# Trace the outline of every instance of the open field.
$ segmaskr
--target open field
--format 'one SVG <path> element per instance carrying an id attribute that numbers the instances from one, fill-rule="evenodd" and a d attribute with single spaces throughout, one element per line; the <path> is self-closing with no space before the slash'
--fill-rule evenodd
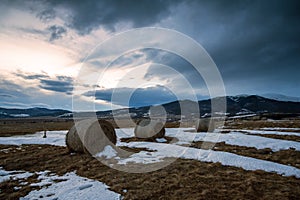
<path id="1" fill-rule="evenodd" d="M 64 143 L 65 131 L 50 131 L 47 138 L 42 138 L 43 133 L 15 136 L 16 132 L 7 135 L 15 135 L 11 137 L 0 137 L 0 166 L 4 171 L 0 173 L 0 199 L 18 199 L 26 196 L 30 199 L 54 199 L 78 191 L 87 198 L 91 197 L 92 189 L 98 190 L 94 183 L 84 184 L 80 182 L 78 188 L 74 187 L 70 190 L 50 189 L 61 183 L 67 184 L 70 179 L 68 174 L 76 172 L 76 176 L 90 179 L 108 186 L 107 191 L 111 191 L 118 195 L 110 198 L 117 199 L 121 196 L 125 199 L 297 199 L 300 195 L 300 143 L 298 139 L 300 135 L 298 119 L 287 121 L 246 121 L 238 120 L 227 122 L 226 126 L 215 133 L 195 133 L 192 128 L 167 128 L 165 140 L 141 139 L 133 137 L 133 128 L 121 129 L 116 129 L 118 138 L 117 147 L 132 153 L 129 157 L 119 157 L 110 151 L 103 152 L 102 156 L 113 159 L 118 165 L 124 164 L 130 166 L 136 162 L 141 168 L 154 165 L 162 160 L 166 161 L 176 158 L 173 162 L 161 169 L 146 173 L 130 173 L 113 169 L 94 158 L 84 154 L 69 153 Z M 72 125 L 68 122 L 56 122 L 55 130 L 59 130 Z M 93 199 L 104 199 L 104 193 L 93 192 Z M 51 180 L 47 182 L 40 178 L 40 172 L 45 172 Z M 220 134 L 213 142 L 208 136 L 214 135 Z M 23 123 L 23 127 L 29 127 L 37 123 Z M 24 176 L 18 175 L 18 173 L 29 173 L 32 175 Z M 212 150 L 205 150 L 205 147 L 212 147 Z M 35 126 L 30 130 L 36 130 Z"/>
<path id="2" fill-rule="evenodd" d="M 74 122 L 72 118 L 68 119 L 52 118 L 17 118 L 15 119 L 0 119 L 0 136 L 4 136 L 2 137 L 8 136 L 33 133 L 41 131 L 48 131 L 69 130 L 74 124 Z M 118 125 L 112 120 L 106 120 L 113 124 L 113 126 L 117 129 L 119 124 L 122 127 L 134 127 L 134 125 L 130 124 L 126 121 L 124 121 L 120 120 Z M 165 126 L 169 128 L 179 127 L 180 123 L 178 122 L 167 122 Z M 195 124 L 192 122 L 183 122 L 181 126 L 186 127 L 190 127 Z"/>
<path id="3" fill-rule="evenodd" d="M 18 119 L 1 119 L 0 122 L 0 136 L 7 136 L 23 134 L 34 133 L 40 131 L 45 131 L 64 130 L 68 130 L 72 127 L 74 123 L 72 119 L 47 118 L 20 118 Z"/>
<path id="4" fill-rule="evenodd" d="M 226 124 L 226 128 L 245 129 L 245 128 L 249 129 L 268 128 L 276 127 L 285 128 L 300 128 L 300 119 L 298 118 L 292 118 L 294 119 L 278 120 L 254 120 L 256 121 L 250 120 L 238 120 L 228 121 Z"/>
<path id="5" fill-rule="evenodd" d="M 240 168 L 235 167 L 223 166 L 219 163 L 207 163 L 190 160 L 179 159 L 167 167 L 160 170 L 149 173 L 141 174 L 134 174 L 122 172 L 112 169 L 102 164 L 95 159 L 85 155 L 70 155 L 64 147 L 33 145 L 25 145 L 20 148 L 26 151 L 18 150 L 12 146 L 1 146 L 1 149 L 6 148 L 11 148 L 11 153 L 5 154 L 0 152 L 0 163 L 6 170 L 23 170 L 31 172 L 36 172 L 48 170 L 59 175 L 75 170 L 78 175 L 103 182 L 110 186 L 112 190 L 124 196 L 124 199 L 215 199 L 219 198 L 226 199 L 258 199 L 262 198 L 267 199 L 297 199 L 300 194 L 300 180 L 294 177 L 284 177 L 274 173 L 269 173 L 262 171 L 246 171 Z M 14 187 L 19 185 L 19 181 L 4 182 L 0 184 L 1 194 L 0 199 L 16 199 L 19 197 L 24 196 L 33 189 L 41 189 L 38 187 L 31 187 L 29 183 L 39 182 L 35 176 L 27 180 L 28 184 L 24 186 L 18 191 L 14 191 Z"/>
<path id="6" fill-rule="evenodd" d="M 0 119 L 0 136 L 6 136 L 22 134 L 33 133 L 40 131 L 68 130 L 75 124 L 72 118 L 65 119 L 59 118 L 18 118 L 16 119 Z M 300 133 L 300 118 L 294 118 L 289 120 L 243 120 L 239 119 L 233 120 L 229 120 L 225 121 L 225 127 L 229 129 L 251 129 L 279 127 L 288 129 L 284 131 L 296 131 L 294 130 L 289 130 L 289 128 L 299 128 Z M 165 125 L 166 128 L 176 128 L 180 126 L 183 127 L 191 127 L 195 126 L 195 121 L 186 121 L 181 123 L 177 122 L 167 122 Z M 122 127 L 134 127 L 134 125 L 130 124 L 126 121 L 119 120 L 118 125 L 112 120 L 107 120 L 117 129 L 119 124 Z"/>

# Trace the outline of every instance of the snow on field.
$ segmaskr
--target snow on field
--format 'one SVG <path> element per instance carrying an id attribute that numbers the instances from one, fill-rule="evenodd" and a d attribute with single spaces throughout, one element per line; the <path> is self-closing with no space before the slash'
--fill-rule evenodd
<path id="1" fill-rule="evenodd" d="M 263 160 L 256 159 L 225 152 L 199 149 L 180 146 L 179 144 L 185 143 L 189 144 L 193 141 L 224 142 L 227 144 L 250 147 L 254 147 L 258 149 L 270 148 L 274 151 L 278 151 L 284 149 L 294 148 L 298 151 L 300 151 L 300 143 L 292 141 L 268 138 L 258 136 L 248 135 L 238 132 L 231 132 L 227 134 L 209 133 L 204 133 L 186 132 L 192 128 L 166 128 L 166 136 L 179 138 L 179 141 L 173 144 L 166 144 L 164 139 L 157 139 L 159 143 L 149 142 L 135 142 L 125 143 L 120 141 L 120 138 L 128 138 L 134 136 L 134 128 L 129 128 L 127 129 L 116 129 L 116 133 L 118 138 L 117 146 L 126 146 L 136 148 L 145 148 L 157 151 L 153 152 L 143 151 L 134 154 L 127 158 L 122 158 L 118 157 L 117 152 L 112 148 L 106 147 L 104 151 L 99 153 L 97 156 L 101 157 L 102 156 L 117 159 L 120 164 L 125 164 L 129 162 L 146 163 L 158 162 L 167 157 L 181 158 L 188 159 L 193 159 L 206 162 L 219 162 L 225 165 L 241 167 L 247 170 L 255 170 L 259 169 L 270 172 L 273 171 L 279 174 L 288 175 L 286 176 L 293 175 L 300 177 L 300 169 L 289 166 Z M 47 138 L 43 138 L 43 133 L 41 132 L 29 135 L 8 137 L 0 137 L 0 144 L 11 144 L 15 145 L 28 144 L 50 144 L 54 145 L 65 146 L 65 136 L 67 131 L 49 131 L 47 134 Z M 257 131 L 261 133 L 265 131 Z"/>
<path id="2" fill-rule="evenodd" d="M 156 141 L 160 143 L 164 143 L 168 141 L 164 138 L 156 138 Z"/>
<path id="3" fill-rule="evenodd" d="M 278 130 L 277 131 L 287 130 L 294 131 L 300 131 L 300 128 L 290 128 L 276 127 L 267 127 L 263 128 L 260 128 L 260 130 L 274 131 Z"/>
<path id="4" fill-rule="evenodd" d="M 153 152 L 142 151 L 132 155 L 128 158 L 122 159 L 117 158 L 120 165 L 121 164 L 125 164 L 129 162 L 142 163 L 152 163 L 159 162 L 167 157 L 168 157 L 199 160 L 205 162 L 213 162 L 215 163 L 220 162 L 222 165 L 240 167 L 246 170 L 263 170 L 269 172 L 275 172 L 287 176 L 295 176 L 300 178 L 300 169 L 293 167 L 268 161 L 238 155 L 231 153 L 219 151 L 206 150 L 186 147 L 170 144 L 157 143 L 145 142 L 132 142 L 130 143 L 122 143 L 121 145 L 133 148 L 146 148 L 150 150 L 156 150 Z"/>
<path id="5" fill-rule="evenodd" d="M 282 135 L 288 135 L 299 136 L 300 138 L 300 133 L 298 132 L 287 132 L 276 130 L 278 131 L 274 130 L 264 129 L 260 130 L 256 130 L 240 129 L 222 129 L 223 131 L 240 132 L 250 134 L 259 134 L 263 135 L 265 134 Z M 290 129 L 285 129 L 288 130 Z"/>
<path id="6" fill-rule="evenodd" d="M 179 139 L 179 144 L 193 142 L 191 141 L 196 141 L 215 142 L 213 143 L 221 142 L 225 142 L 226 144 L 250 147 L 254 147 L 258 149 L 270 148 L 274 151 L 284 150 L 285 149 L 294 148 L 298 151 L 300 151 L 300 143 L 292 141 L 262 137 L 258 136 L 248 135 L 238 132 L 231 132 L 226 134 L 214 133 L 207 133 L 199 132 L 201 133 L 190 132 L 186 132 L 180 131 L 173 129 L 166 130 L 166 135 L 171 137 L 175 137 Z"/>
<path id="7" fill-rule="evenodd" d="M 19 200 L 40 199 L 51 200 L 55 199 L 74 200 L 72 199 L 88 200 L 92 199 L 99 200 L 116 199 L 116 200 L 121 198 L 121 195 L 112 191 L 110 191 L 108 186 L 101 182 L 81 177 L 75 174 L 74 172 L 68 173 L 62 176 L 52 175 L 47 172 L 42 172 L 38 179 L 41 180 L 39 186 L 44 186 L 50 183 L 51 185 L 43 188 L 39 190 L 35 190 L 31 191 L 28 195 Z M 60 180 L 60 182 L 53 184 L 56 180 Z M 37 184 L 31 184 L 34 186 Z"/>
<path id="8" fill-rule="evenodd" d="M 107 185 L 101 182 L 81 177 L 75 174 L 74 172 L 68 173 L 62 176 L 59 176 L 53 173 L 49 175 L 50 171 L 46 171 L 42 172 L 35 172 L 39 175 L 38 180 L 41 182 L 30 184 L 30 186 L 38 186 L 43 188 L 39 190 L 34 190 L 30 192 L 27 196 L 19 198 L 20 200 L 39 199 L 51 200 L 56 199 L 63 199 L 67 200 L 80 199 L 80 200 L 85 199 L 89 200 L 90 199 L 104 200 L 109 199 L 120 199 L 121 195 L 109 190 Z M 15 191 L 21 189 L 22 185 L 28 185 L 29 183 L 25 180 L 36 173 L 32 173 L 21 171 L 7 171 L 0 167 L 0 182 L 7 181 L 11 179 L 15 180 L 19 180 L 20 186 L 14 188 Z"/>
<path id="9" fill-rule="evenodd" d="M 115 157 L 117 157 L 117 151 L 110 146 L 108 144 L 101 153 L 100 151 L 99 153 L 93 156 L 97 157 L 101 157 L 103 156 L 109 159 Z"/>
<path id="10" fill-rule="evenodd" d="M 18 135 L 10 137 L 0 137 L 0 144 L 11 145 L 31 144 L 47 144 L 61 146 L 65 146 L 65 138 L 67 131 L 47 131 L 47 138 L 43 138 L 43 132 L 38 132 L 34 134 L 20 135 Z"/>
<path id="11" fill-rule="evenodd" d="M 253 147 L 258 148 L 256 149 L 270 148 L 274 151 L 278 151 L 284 149 L 294 148 L 300 152 L 300 143 L 298 142 L 276 139 L 268 138 L 257 136 L 247 135 L 237 132 L 231 132 L 227 134 L 209 133 L 202 133 L 184 132 L 192 129 L 190 128 L 166 128 L 166 136 L 179 138 L 178 144 L 187 143 L 187 144 L 193 141 L 221 142 L 225 142 L 226 144 L 242 146 Z M 48 144 L 60 146 L 65 146 L 65 136 L 68 131 L 47 131 L 47 138 L 43 138 L 43 132 L 38 132 L 34 134 L 25 135 L 8 137 L 0 137 L 0 144 L 14 145 L 29 144 Z M 117 146 L 120 142 L 120 138 L 128 138 L 134 136 L 134 128 L 127 128 L 125 129 L 116 129 L 116 133 L 118 137 L 118 141 Z M 268 134 L 267 131 L 251 130 L 253 131 L 247 130 L 254 134 Z M 272 134 L 283 134 L 281 133 L 293 134 L 295 135 L 300 133 L 272 131 Z M 165 140 L 162 139 L 157 142 L 162 142 Z"/>
<path id="12" fill-rule="evenodd" d="M 229 118 L 229 119 L 233 119 L 244 118 L 256 116 L 256 114 L 248 114 L 246 115 L 241 115 L 230 117 Z"/>
<path id="13" fill-rule="evenodd" d="M 22 171 L 8 171 L 4 170 L 1 166 L 0 169 L 0 183 L 5 181 L 10 180 L 11 177 L 13 180 L 21 179 L 24 179 L 29 177 L 33 175 L 33 173 L 26 172 Z"/>

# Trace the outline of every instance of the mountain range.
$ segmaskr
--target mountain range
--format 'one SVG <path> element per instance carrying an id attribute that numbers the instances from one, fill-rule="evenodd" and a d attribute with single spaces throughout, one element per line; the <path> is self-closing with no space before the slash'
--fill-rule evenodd
<path id="1" fill-rule="evenodd" d="M 240 95 L 236 96 L 217 97 L 213 99 L 217 105 L 226 98 L 227 105 L 227 109 L 222 113 L 230 116 L 243 115 L 249 114 L 272 113 L 279 113 L 300 114 L 300 102 L 296 101 L 283 101 L 264 97 L 256 95 Z M 206 116 L 211 114 L 211 99 L 207 99 L 196 102 L 188 100 L 184 100 L 176 101 L 168 103 L 161 105 L 165 110 L 168 116 L 174 116 L 183 115 L 187 117 L 197 117 L 197 106 L 199 106 L 201 116 Z M 43 117 L 47 116 L 54 117 L 72 117 L 72 112 L 67 110 L 59 109 L 36 108 L 22 109 L 14 109 L 0 108 L 0 118 L 9 118 L 32 117 Z M 144 117 L 149 115 L 150 106 L 143 106 L 145 107 L 133 108 L 129 108 L 129 112 L 130 112 L 132 117 L 137 117 L 135 118 Z M 105 111 L 100 111 L 96 112 L 98 116 L 104 118 L 113 116 L 113 113 L 121 116 L 127 113 L 128 109 L 120 109 L 112 111 L 111 110 Z M 159 110 L 160 106 L 153 106 L 151 110 L 155 115 L 155 110 Z"/>
<path id="2" fill-rule="evenodd" d="M 34 117 L 45 117 L 43 116 L 52 117 L 57 117 L 68 114 L 68 113 L 72 113 L 71 111 L 60 109 L 50 109 L 37 107 L 25 109 L 20 109 L 14 108 L 16 109 L 6 108 L 1 108 L 0 106 L 0 118 L 15 118 Z"/>

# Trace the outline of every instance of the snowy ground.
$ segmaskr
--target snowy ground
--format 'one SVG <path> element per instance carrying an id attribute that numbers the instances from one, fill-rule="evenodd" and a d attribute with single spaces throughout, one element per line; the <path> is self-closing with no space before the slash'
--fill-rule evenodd
<path id="1" fill-rule="evenodd" d="M 266 128 L 261 128 L 261 130 L 274 131 L 274 130 L 277 131 L 288 131 L 286 130 L 293 131 L 300 131 L 300 128 L 290 128 L 276 127 L 264 127 Z"/>
<path id="2" fill-rule="evenodd" d="M 275 172 L 282 175 L 289 176 L 295 176 L 300 178 L 300 169 L 293 167 L 272 162 L 238 155 L 231 153 L 219 151 L 206 150 L 186 147 L 170 144 L 152 143 L 150 144 L 146 142 L 134 142 L 125 144 L 125 146 L 137 148 L 146 148 L 152 150 L 157 150 L 154 152 L 150 152 L 142 151 L 138 153 L 134 154 L 130 157 L 125 159 L 120 159 L 118 163 L 125 164 L 130 162 L 141 163 L 151 163 L 158 162 L 162 160 L 167 157 L 181 158 L 186 159 L 192 159 L 201 161 L 206 162 L 213 162 L 215 163 L 220 162 L 222 165 L 240 167 L 246 170 L 263 170 L 269 172 Z M 113 154 L 111 150 L 107 151 L 107 156 L 111 158 Z M 105 153 L 101 154 L 105 156 Z"/>
<path id="3" fill-rule="evenodd" d="M 47 131 L 47 138 L 43 138 L 44 133 L 42 132 L 38 132 L 34 134 L 20 135 L 9 137 L 0 137 L 0 144 L 12 145 L 31 144 L 47 144 L 61 146 L 65 146 L 65 138 L 67 131 Z"/>
<path id="4" fill-rule="evenodd" d="M 166 136 L 178 138 L 178 142 L 171 144 L 165 144 L 166 140 L 162 138 L 157 140 L 157 143 L 151 142 L 132 142 L 126 143 L 120 141 L 120 138 L 129 138 L 134 136 L 133 129 L 129 128 L 127 129 L 115 129 L 118 137 L 117 146 L 125 146 L 135 148 L 145 148 L 150 150 L 154 150 L 153 152 L 143 151 L 134 154 L 127 158 L 120 158 L 116 150 L 108 146 L 103 151 L 97 154 L 98 157 L 104 157 L 116 159 L 119 164 L 134 163 L 152 163 L 159 162 L 168 157 L 188 159 L 192 159 L 207 162 L 219 162 L 223 165 L 240 167 L 246 170 L 263 170 L 269 172 L 275 172 L 282 175 L 300 177 L 300 169 L 290 166 L 264 160 L 257 159 L 226 152 L 191 148 L 187 146 L 182 146 L 182 144 L 189 145 L 192 141 L 221 142 L 225 142 L 226 144 L 250 147 L 254 147 L 258 149 L 270 148 L 275 151 L 292 148 L 300 152 L 300 142 L 269 138 L 263 137 L 264 134 L 293 135 L 300 136 L 300 133 L 292 132 L 285 132 L 265 129 L 263 130 L 232 130 L 228 133 L 224 134 L 214 133 L 201 133 L 189 132 L 190 128 L 166 128 Z M 37 199 L 42 196 L 45 199 L 58 199 L 58 197 L 65 199 L 119 199 L 120 195 L 110 191 L 106 185 L 100 182 L 80 177 L 74 173 L 68 173 L 61 177 L 44 172 L 39 174 L 41 182 L 39 184 L 51 183 L 50 187 L 45 187 L 38 191 L 31 191 L 24 199 Z M 65 146 L 65 136 L 67 131 L 48 131 L 47 138 L 43 138 L 43 133 L 41 132 L 34 134 L 21 136 L 7 137 L 0 137 L 0 144 L 20 145 L 23 144 L 48 144 L 61 146 Z M 27 172 L 10 172 L 0 169 L 0 181 L 8 180 L 11 176 L 13 178 L 27 177 L 33 175 Z M 54 179 L 65 179 L 64 181 L 56 183 L 50 181 Z M 101 198 L 93 195 L 99 194 L 99 190 L 103 191 Z M 250 134 L 261 134 L 263 136 L 256 136 Z"/>
<path id="5" fill-rule="evenodd" d="M 1 166 L 0 169 L 0 182 L 6 181 L 11 179 L 12 178 L 14 180 L 27 178 L 33 175 L 33 173 L 26 172 L 20 171 L 7 171 L 3 169 L 2 168 Z"/>
<path id="6" fill-rule="evenodd" d="M 40 190 L 36 190 L 32 191 L 26 196 L 19 200 L 42 199 L 51 200 L 55 199 L 74 200 L 74 199 L 87 200 L 93 199 L 100 200 L 105 200 L 109 199 L 114 200 L 120 199 L 120 195 L 112 191 L 108 190 L 108 186 L 100 182 L 78 176 L 73 172 L 65 174 L 64 176 L 50 175 L 46 172 L 42 172 L 39 177 L 40 183 L 38 184 L 42 186 L 50 183 L 51 185 L 47 187 L 44 187 Z M 53 180 L 61 180 L 63 181 L 53 184 Z M 101 196 L 98 195 L 101 194 Z"/>
<path id="7" fill-rule="evenodd" d="M 179 143 L 188 143 L 193 141 L 197 141 L 216 142 L 214 143 L 220 142 L 224 142 L 227 144 L 233 145 L 250 147 L 254 147 L 258 149 L 270 148 L 274 151 L 284 150 L 285 149 L 294 148 L 300 152 L 300 143 L 298 142 L 284 140 L 268 138 L 264 137 L 248 135 L 237 131 L 233 131 L 229 133 L 225 134 L 215 133 L 194 133 L 192 132 L 183 134 L 182 132 L 178 133 L 177 130 L 170 130 L 166 135 L 171 137 L 175 137 L 179 139 Z M 278 133 L 273 132 L 273 134 L 281 134 L 281 132 L 276 132 Z M 263 134 L 264 130 L 260 133 Z M 257 132 L 259 131 L 254 131 Z"/>
<path id="8" fill-rule="evenodd" d="M 274 151 L 278 151 L 284 149 L 294 148 L 299 151 L 300 149 L 300 143 L 291 141 L 267 138 L 258 136 L 247 135 L 237 132 L 232 132 L 227 134 L 211 133 L 199 133 L 187 132 L 190 128 L 179 129 L 175 128 L 168 128 L 166 131 L 166 136 L 179 138 L 178 143 L 172 144 L 141 142 L 134 142 L 126 143 L 118 141 L 117 146 L 125 146 L 135 148 L 146 148 L 151 150 L 155 150 L 155 152 L 142 151 L 138 153 L 134 154 L 130 157 L 125 159 L 119 159 L 117 156 L 117 152 L 111 148 L 107 148 L 96 156 L 105 156 L 108 158 L 116 157 L 121 165 L 129 162 L 142 163 L 149 163 L 158 162 L 167 157 L 181 158 L 186 159 L 193 159 L 208 162 L 219 162 L 224 165 L 240 167 L 247 170 L 263 170 L 269 172 L 274 172 L 289 176 L 293 175 L 300 178 L 300 169 L 268 161 L 242 156 L 231 153 L 225 152 L 199 149 L 180 146 L 180 144 L 188 144 L 193 141 L 220 142 L 224 142 L 231 145 L 234 145 L 250 147 L 254 147 L 258 149 L 270 148 Z M 118 129 L 116 134 L 120 137 L 133 137 L 133 130 L 127 129 L 124 131 Z"/>
<path id="9" fill-rule="evenodd" d="M 266 134 L 283 135 L 288 135 L 299 136 L 300 138 L 300 133 L 298 132 L 284 132 L 283 130 L 291 130 L 297 131 L 297 129 L 296 128 L 292 129 L 293 128 L 288 129 L 276 128 L 269 128 L 265 129 L 263 128 L 259 130 L 254 130 L 236 129 L 235 130 L 231 129 L 223 129 L 223 131 L 229 131 L 240 132 L 244 132 L 248 134 L 259 134 L 263 135 Z"/>
<path id="10" fill-rule="evenodd" d="M 32 183 L 31 186 L 39 186 L 43 188 L 39 190 L 33 190 L 27 196 L 20 198 L 20 200 L 43 199 L 48 200 L 61 199 L 68 200 L 81 199 L 79 200 L 87 199 L 85 200 L 94 199 L 100 200 L 115 199 L 120 199 L 120 194 L 108 190 L 108 186 L 100 182 L 78 176 L 74 172 L 68 173 L 63 176 L 59 176 L 49 172 L 49 171 L 40 172 L 32 173 L 20 171 L 6 171 L 0 168 L 0 182 L 2 182 L 11 179 L 20 181 L 20 185 L 24 185 L 28 184 L 26 181 L 27 178 L 35 174 L 39 175 L 38 179 L 40 182 L 36 183 Z M 18 190 L 21 188 L 15 187 L 14 190 Z M 100 192 L 101 196 L 98 196 Z"/>

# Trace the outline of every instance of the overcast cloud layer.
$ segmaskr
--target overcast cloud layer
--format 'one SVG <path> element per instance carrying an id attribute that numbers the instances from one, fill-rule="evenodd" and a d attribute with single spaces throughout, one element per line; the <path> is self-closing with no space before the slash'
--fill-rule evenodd
<path id="1" fill-rule="evenodd" d="M 35 1 L 3 0 L 0 6 L 0 67 L 2 71 L 0 79 L 0 106 L 9 107 L 24 107 L 39 106 L 72 109 L 73 86 L 76 81 L 76 76 L 80 68 L 80 64 L 95 46 L 112 35 L 121 31 L 148 26 L 153 26 L 173 29 L 182 32 L 201 44 L 207 51 L 215 62 L 219 69 L 225 84 L 227 95 L 277 93 L 290 96 L 300 97 L 300 55 L 300 2 L 291 0 L 285 1 L 280 0 L 252 1 L 239 0 L 225 1 L 194 0 L 178 1 L 165 0 L 157 1 L 141 1 L 135 0 L 127 1 L 97 0 L 85 1 L 51 0 Z M 207 89 L 202 79 L 184 59 L 166 52 L 146 49 L 136 51 L 121 57 L 114 62 L 108 76 L 107 84 L 91 83 L 83 86 L 85 92 L 82 96 L 82 103 L 96 100 L 98 109 L 110 109 L 111 92 L 117 87 L 120 94 L 133 89 L 136 85 L 131 83 L 129 77 L 127 86 L 121 86 L 116 83 L 124 72 L 139 66 L 145 69 L 140 72 L 140 76 L 131 77 L 137 83 L 151 81 L 161 82 L 161 85 L 152 85 L 138 89 L 130 101 L 130 105 L 135 106 L 163 103 L 174 100 L 174 95 L 163 88 L 173 89 L 182 94 L 187 93 L 179 77 L 151 63 L 159 63 L 170 66 L 184 76 L 196 90 L 198 99 L 209 98 Z M 116 100 L 115 106 L 124 106 L 124 102 Z"/>

